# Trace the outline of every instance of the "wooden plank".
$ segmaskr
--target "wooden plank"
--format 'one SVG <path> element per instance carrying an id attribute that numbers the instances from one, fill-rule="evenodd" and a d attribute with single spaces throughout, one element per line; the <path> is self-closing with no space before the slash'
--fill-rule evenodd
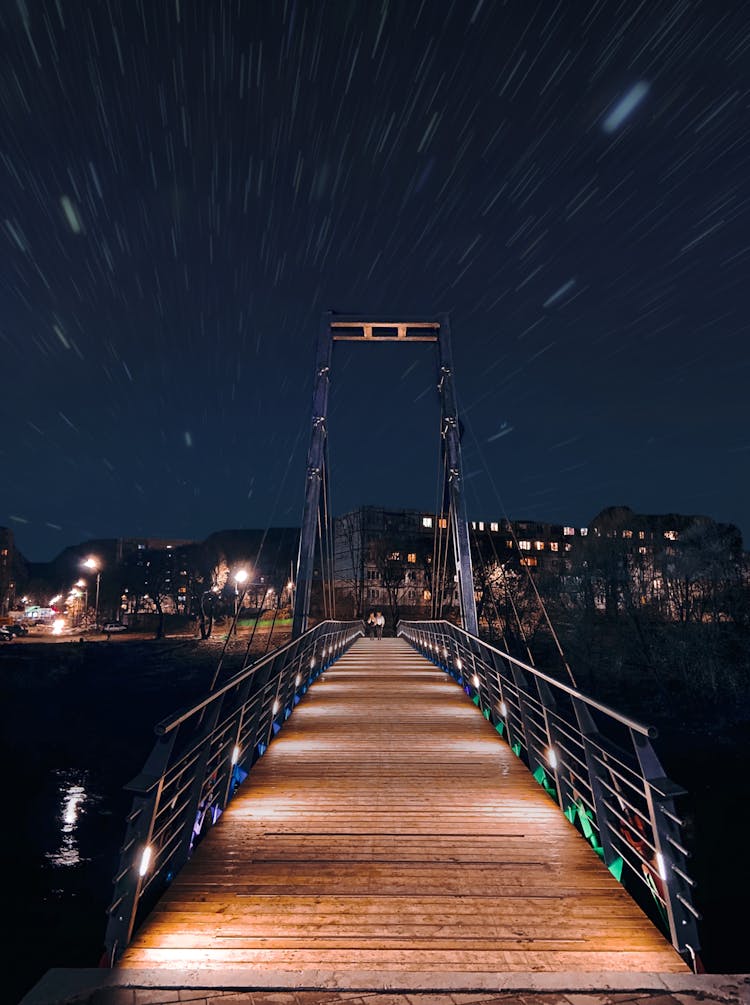
<path id="1" fill-rule="evenodd" d="M 251 966 L 256 980 L 260 971 L 308 968 L 426 972 L 571 971 L 607 970 L 685 972 L 688 968 L 460 689 L 399 639 L 360 641 L 310 689 L 223 816 L 143 924 L 122 959 L 120 966 L 215 968 Z"/>

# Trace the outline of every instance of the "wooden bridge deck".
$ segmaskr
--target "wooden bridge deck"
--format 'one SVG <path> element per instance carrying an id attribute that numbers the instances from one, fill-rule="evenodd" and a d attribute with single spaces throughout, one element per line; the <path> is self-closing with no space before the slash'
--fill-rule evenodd
<path id="1" fill-rule="evenodd" d="M 249 968 L 256 979 L 264 971 L 312 970 L 418 972 L 609 971 L 686 972 L 687 967 L 459 688 L 400 639 L 360 640 L 311 688 L 224 814 L 140 929 L 119 964 L 124 967 Z"/>

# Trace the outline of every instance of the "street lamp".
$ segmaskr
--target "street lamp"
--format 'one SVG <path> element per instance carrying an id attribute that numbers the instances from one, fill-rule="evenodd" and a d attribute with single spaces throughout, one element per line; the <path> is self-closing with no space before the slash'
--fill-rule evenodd
<path id="1" fill-rule="evenodd" d="M 94 557 L 90 557 L 83 562 L 84 566 L 93 571 L 96 571 L 96 588 L 95 611 L 95 626 L 98 626 L 99 593 L 100 585 L 100 578 L 101 572 L 99 562 Z"/>
<path id="2" fill-rule="evenodd" d="M 233 632 L 236 637 L 237 634 L 237 625 L 239 609 L 239 585 L 246 582 L 249 574 L 245 569 L 241 569 L 234 575 L 235 585 L 235 596 L 234 613 Z M 245 589 L 243 585 L 242 595 L 244 599 Z"/>

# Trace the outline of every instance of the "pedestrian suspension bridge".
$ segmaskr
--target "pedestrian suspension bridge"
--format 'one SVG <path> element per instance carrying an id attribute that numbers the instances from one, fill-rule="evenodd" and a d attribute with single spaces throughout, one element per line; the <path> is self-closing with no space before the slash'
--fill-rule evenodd
<path id="1" fill-rule="evenodd" d="M 109 964 L 119 968 L 189 969 L 191 973 L 245 969 L 258 984 L 268 975 L 290 972 L 303 988 L 311 973 L 424 975 L 610 971 L 682 973 L 699 968 L 697 920 L 676 798 L 682 791 L 665 776 L 651 742 L 654 731 L 581 693 L 575 687 L 479 638 L 461 468 L 461 445 L 447 317 L 394 321 L 324 314 L 317 343 L 311 436 L 297 572 L 292 640 L 209 691 L 201 700 L 158 724 L 156 743 L 140 775 L 127 786 L 134 793 L 105 933 Z M 327 404 L 334 342 L 345 339 L 373 348 L 377 342 L 422 342 L 437 348 L 442 447 L 445 471 L 443 520 L 450 526 L 461 621 L 399 622 L 395 639 L 367 639 L 361 621 L 308 623 L 315 554 L 327 518 Z"/>

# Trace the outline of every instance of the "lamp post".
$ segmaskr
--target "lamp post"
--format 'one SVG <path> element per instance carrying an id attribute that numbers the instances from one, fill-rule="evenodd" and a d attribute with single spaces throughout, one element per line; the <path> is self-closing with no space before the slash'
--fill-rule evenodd
<path id="1" fill-rule="evenodd" d="M 235 599 L 234 612 L 233 633 L 236 638 L 237 632 L 237 625 L 239 610 L 239 585 L 246 583 L 249 573 L 245 570 L 240 568 L 234 576 L 235 584 Z M 244 598 L 245 589 L 243 585 L 242 596 Z"/>
<path id="2" fill-rule="evenodd" d="M 95 618 L 95 626 L 98 626 L 99 595 L 101 570 L 99 563 L 95 558 L 90 557 L 84 561 L 83 565 L 89 569 L 96 572 Z"/>

